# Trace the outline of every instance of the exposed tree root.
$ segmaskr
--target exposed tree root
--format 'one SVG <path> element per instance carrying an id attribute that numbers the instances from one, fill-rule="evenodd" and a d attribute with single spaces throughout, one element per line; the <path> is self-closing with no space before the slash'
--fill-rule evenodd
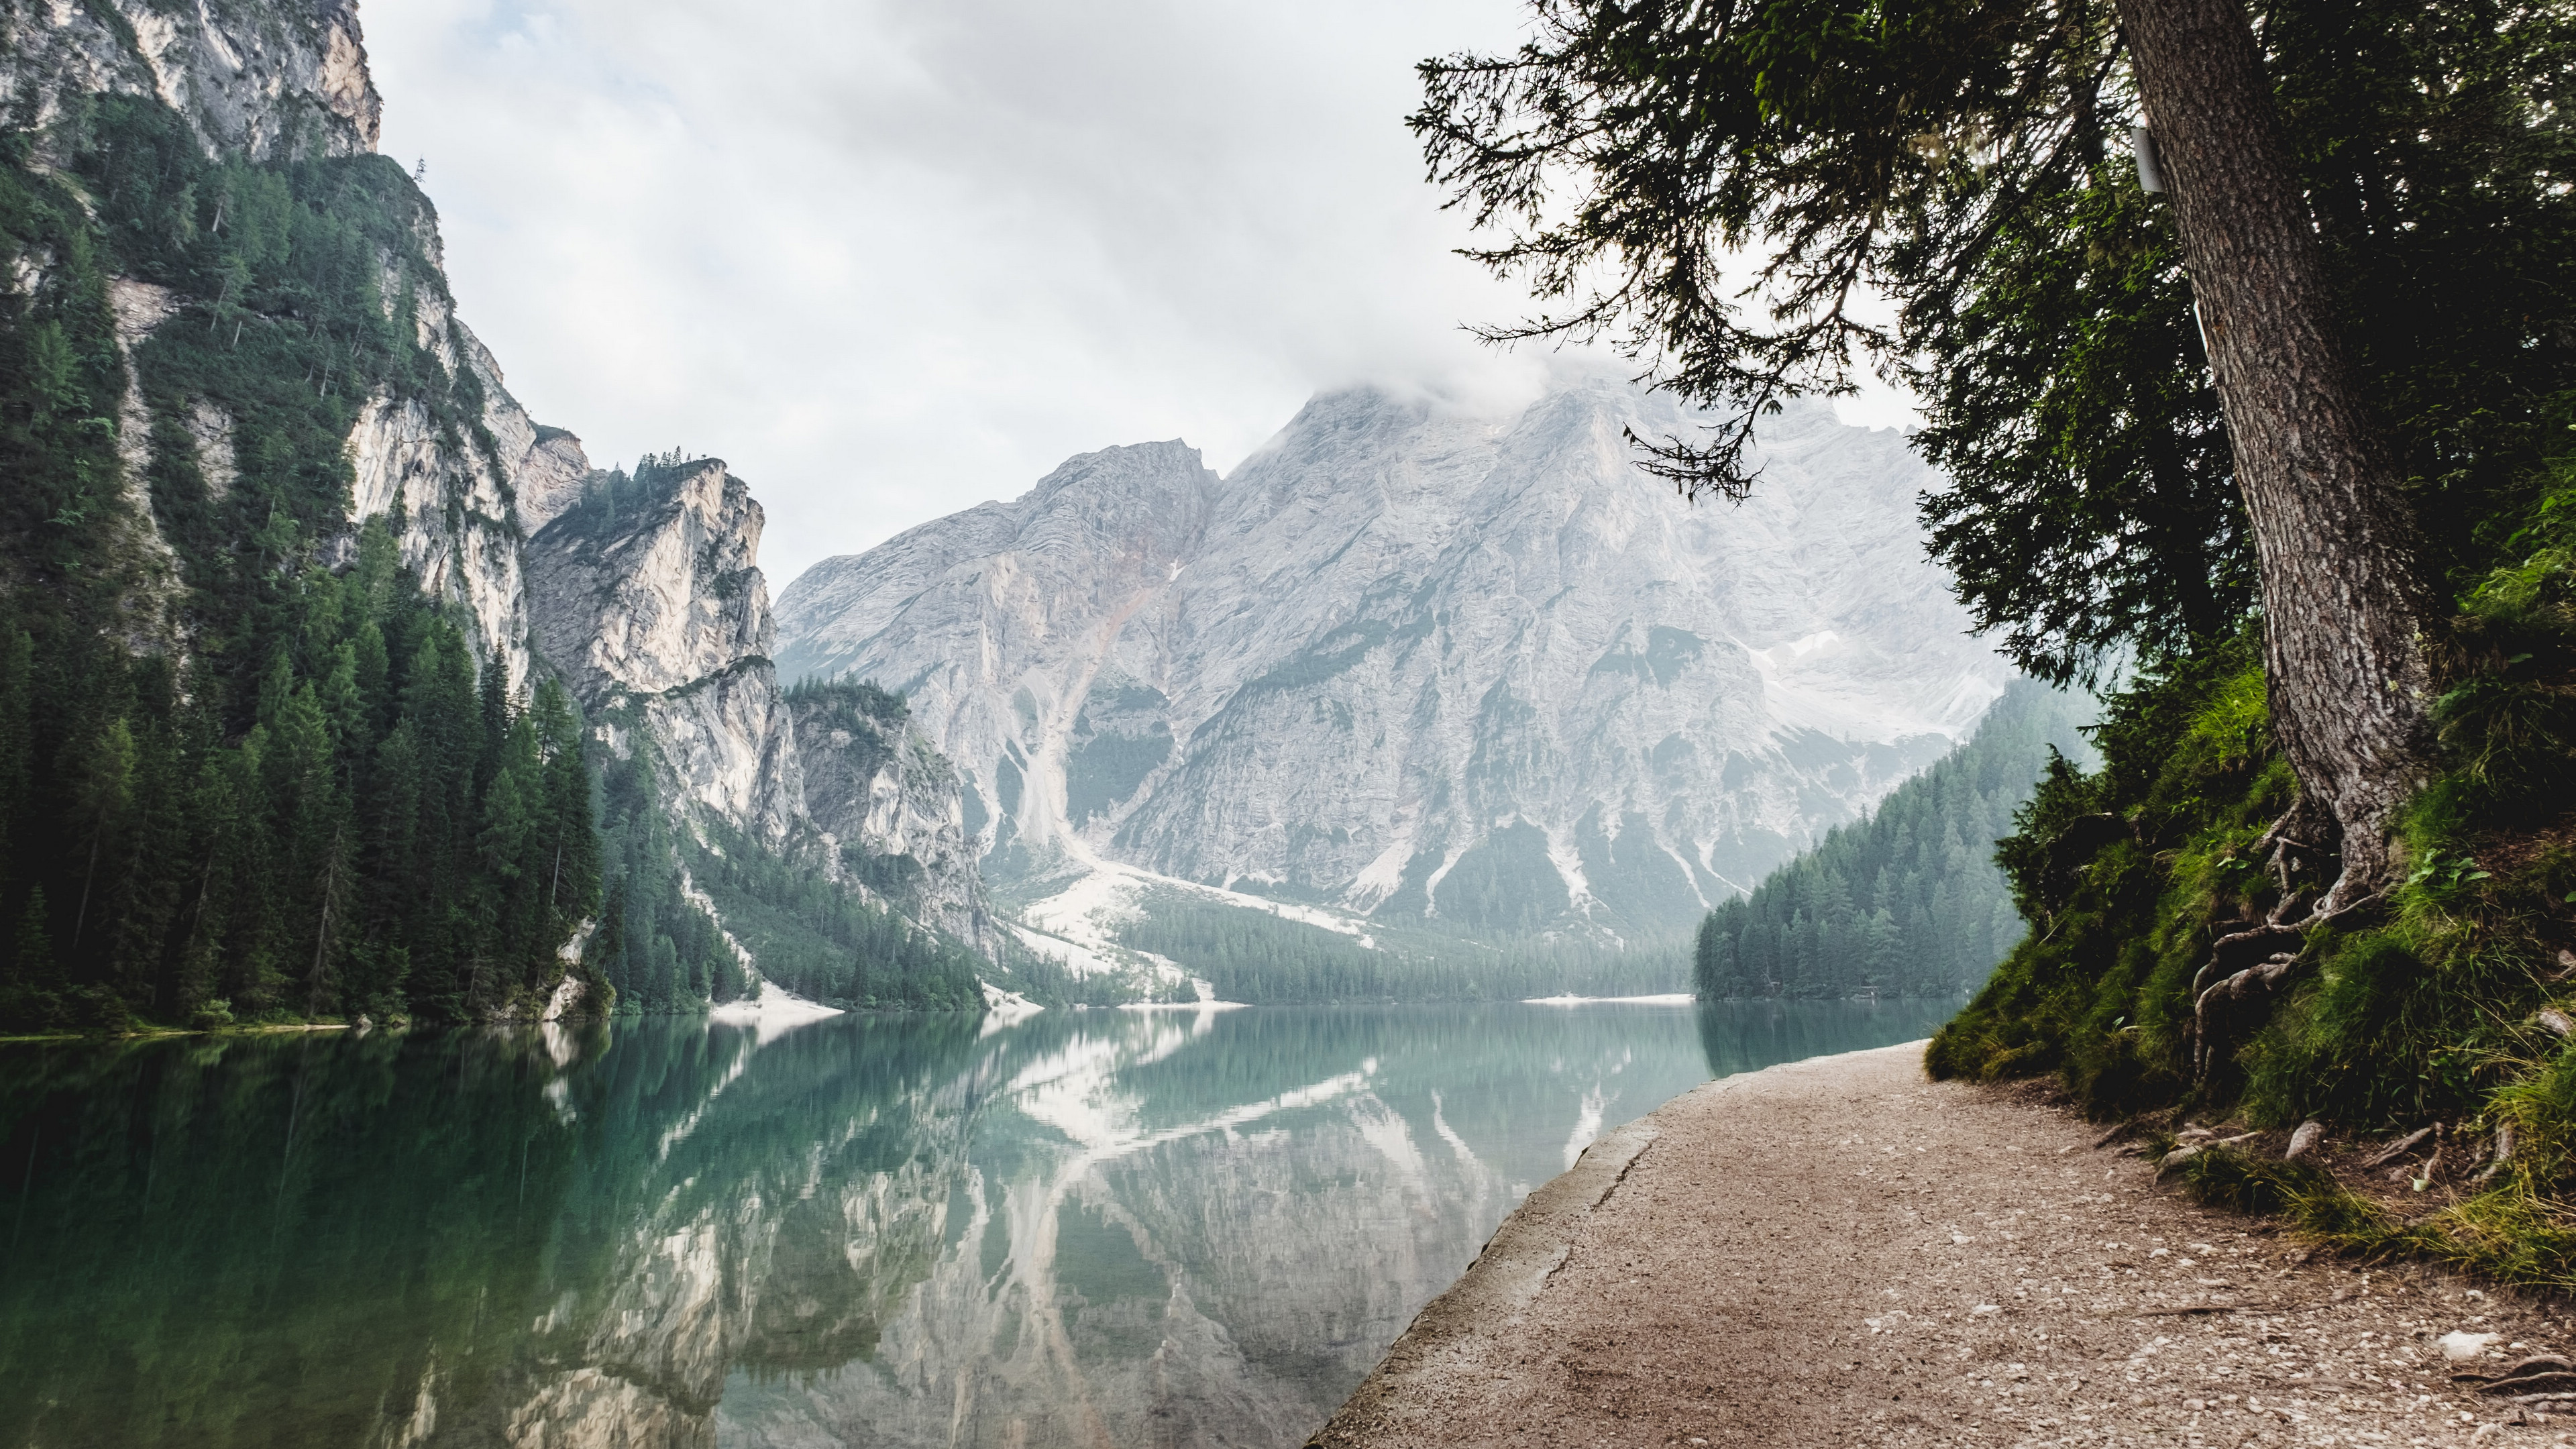
<path id="1" fill-rule="evenodd" d="M 2483 1183 L 2495 1176 L 2508 1166 L 2516 1148 L 2516 1136 L 2514 1126 L 2508 1122 L 2497 1128 L 2492 1159 L 2487 1166 L 2472 1178 L 2473 1182 Z"/>
<path id="2" fill-rule="evenodd" d="M 2494 1375 L 2470 1372 L 2452 1374 L 2452 1382 L 2480 1384 L 2478 1393 L 2494 1395 L 2552 1394 L 2561 1395 L 2576 1391 L 2576 1365 L 2565 1358 L 2553 1355 L 2535 1355 L 2516 1362 Z"/>
<path id="3" fill-rule="evenodd" d="M 2412 1186 L 2419 1192 L 2436 1180 L 2444 1167 L 2448 1143 L 2443 1123 L 2437 1122 L 2433 1125 L 2434 1139 L 2434 1149 L 2422 1165 L 2420 1175 L 2411 1176 Z"/>
<path id="4" fill-rule="evenodd" d="M 2240 948 L 2288 938 L 2303 938 L 2314 928 L 2351 915 L 2383 900 L 2383 893 L 2374 893 L 2339 906 L 2334 904 L 2340 881 L 2307 914 L 2294 921 L 2284 919 L 2300 898 L 2288 885 L 2289 862 L 2280 855 L 2290 841 L 2275 846 L 2275 863 L 2283 883 L 2283 895 L 2263 923 L 2218 938 L 2212 944 L 2210 957 L 2196 973 L 2192 983 L 2193 1015 L 2191 1034 L 2195 1080 L 2205 1081 L 2219 1045 L 2212 1035 L 2209 1009 L 2212 1003 L 2252 1000 L 2268 995 L 2301 957 L 2299 951 L 2278 951 L 2260 963 L 2221 978 L 2216 975 L 2229 954 Z"/>

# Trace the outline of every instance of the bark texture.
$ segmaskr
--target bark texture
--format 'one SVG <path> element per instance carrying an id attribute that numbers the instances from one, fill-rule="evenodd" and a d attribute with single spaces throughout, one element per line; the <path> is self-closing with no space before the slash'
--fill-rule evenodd
<path id="1" fill-rule="evenodd" d="M 2343 875 L 2320 909 L 2332 911 L 2389 880 L 2394 814 L 2432 774 L 2431 679 L 2423 634 L 2436 613 L 2419 563 L 2414 518 L 2390 457 L 2357 393 L 2337 334 L 2319 246 L 2280 128 L 2273 97 L 2243 0 L 2117 0 L 2150 127 L 2156 136 L 2259 555 L 2272 722 L 2305 793 L 2329 807 L 2342 834 Z"/>

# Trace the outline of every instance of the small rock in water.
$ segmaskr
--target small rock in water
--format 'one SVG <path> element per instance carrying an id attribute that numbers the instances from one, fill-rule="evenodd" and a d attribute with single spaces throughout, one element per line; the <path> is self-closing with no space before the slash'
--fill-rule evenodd
<path id="1" fill-rule="evenodd" d="M 2472 1333 L 2456 1330 L 2440 1337 L 2436 1342 L 2446 1358 L 2457 1363 L 2476 1359 L 2492 1346 L 2503 1341 L 2503 1335 L 2494 1333 Z"/>

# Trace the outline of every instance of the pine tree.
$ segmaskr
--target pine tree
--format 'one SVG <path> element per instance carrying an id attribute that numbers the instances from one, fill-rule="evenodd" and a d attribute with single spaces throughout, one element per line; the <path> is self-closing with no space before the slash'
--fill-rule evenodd
<path id="1" fill-rule="evenodd" d="M 80 948 L 97 879 L 99 862 L 132 805 L 137 746 L 127 721 L 120 717 L 111 720 L 80 758 L 75 777 L 74 794 L 77 827 L 85 838 L 87 863 L 83 875 L 83 888 L 70 943 L 74 952 Z"/>
<path id="2" fill-rule="evenodd" d="M 13 936 L 7 976 L 0 979 L 0 989 L 39 990 L 51 987 L 57 979 L 52 942 L 52 924 L 43 886 L 32 887 L 20 912 Z"/>
<path id="3" fill-rule="evenodd" d="M 32 727 L 34 641 L 29 633 L 0 620 L 0 898 L 4 898 L 17 877 L 15 844 L 19 831 L 26 825 L 31 797 L 30 781 L 35 745 Z"/>

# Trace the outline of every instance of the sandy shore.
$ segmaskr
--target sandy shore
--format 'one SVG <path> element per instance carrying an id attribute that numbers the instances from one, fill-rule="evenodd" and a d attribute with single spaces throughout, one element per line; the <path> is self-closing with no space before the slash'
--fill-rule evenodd
<path id="1" fill-rule="evenodd" d="M 1926 1081 L 1917 1044 L 1775 1067 L 1709 1084 L 1603 1139 L 1507 1220 L 1467 1275 L 1429 1306 L 1313 1444 L 1342 1446 L 2353 1444 L 2576 1444 L 2576 1419 L 2478 1395 L 2451 1372 L 2569 1348 L 2570 1324 L 2539 1303 L 2422 1267 L 2316 1261 L 2262 1221 L 2202 1208 L 2154 1183 L 2150 1166 L 2092 1147 L 2098 1131 L 2073 1117 L 1980 1088 Z M 2500 1335 L 2479 1363 L 2450 1363 L 2434 1340 L 2454 1331 Z"/>

